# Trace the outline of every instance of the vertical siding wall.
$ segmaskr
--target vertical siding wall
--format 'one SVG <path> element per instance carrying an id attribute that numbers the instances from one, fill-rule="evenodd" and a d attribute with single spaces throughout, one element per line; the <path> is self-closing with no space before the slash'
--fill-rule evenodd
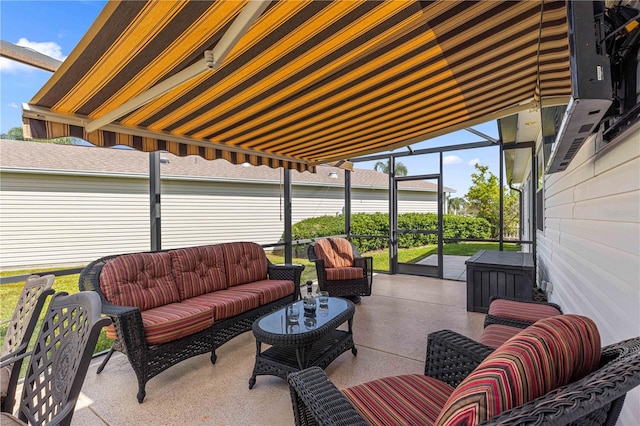
<path id="1" fill-rule="evenodd" d="M 110 177 L 3 172 L 0 181 L 0 269 L 7 270 L 83 265 L 104 255 L 150 250 L 149 181 L 146 176 Z M 263 244 L 273 244 L 281 240 L 284 230 L 284 207 L 281 201 L 281 190 L 279 184 L 177 179 L 168 177 L 161 180 L 162 249 L 166 249 L 231 241 L 253 241 Z M 308 217 L 342 214 L 344 204 L 344 188 L 292 185 L 293 224 Z M 354 188 L 352 192 L 352 212 L 388 212 L 388 190 Z M 413 211 L 425 212 L 435 211 L 437 202 L 434 194 L 407 190 L 399 206 L 400 212 Z"/>
<path id="2" fill-rule="evenodd" d="M 0 265 L 2 269 L 12 269 L 30 266 L 45 267 L 83 264 L 104 255 L 149 249 L 149 211 L 148 178 L 116 178 L 43 174 L 9 173 L 3 172 L 0 181 Z"/>
<path id="3" fill-rule="evenodd" d="M 537 232 L 539 276 L 552 284 L 551 300 L 561 305 L 565 312 L 582 314 L 591 318 L 598 324 L 604 345 L 640 335 L 640 129 L 634 132 L 599 154 L 595 154 L 595 144 L 593 140 L 586 142 L 566 172 L 549 175 L 545 182 L 545 231 Z M 628 395 L 619 425 L 636 425 L 640 416 L 640 390 L 636 389 L 632 394 Z"/>

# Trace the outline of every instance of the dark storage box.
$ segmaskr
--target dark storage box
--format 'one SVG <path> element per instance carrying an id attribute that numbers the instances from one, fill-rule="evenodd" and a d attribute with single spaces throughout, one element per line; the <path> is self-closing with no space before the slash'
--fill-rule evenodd
<path id="1" fill-rule="evenodd" d="M 503 296 L 519 298 L 525 300 L 533 300 L 534 276 L 533 257 L 531 253 L 526 253 L 491 251 L 481 250 L 465 262 L 467 269 L 467 311 L 487 313 L 491 296 Z"/>

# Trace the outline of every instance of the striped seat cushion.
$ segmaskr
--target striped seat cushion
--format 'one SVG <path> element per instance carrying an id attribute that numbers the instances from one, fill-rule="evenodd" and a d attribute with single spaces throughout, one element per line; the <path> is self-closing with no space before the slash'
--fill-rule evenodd
<path id="1" fill-rule="evenodd" d="M 139 307 L 142 311 L 179 301 L 179 293 L 172 272 L 171 256 L 167 251 L 161 253 L 137 253 L 118 256 L 104 265 L 100 275 L 100 287 L 106 298 L 110 303 L 117 305 Z"/>
<path id="2" fill-rule="evenodd" d="M 260 305 L 264 305 L 289 295 L 293 295 L 295 291 L 293 281 L 283 280 L 263 280 L 245 284 L 244 284 L 229 288 L 229 291 L 234 291 L 257 294 L 259 298 Z"/>
<path id="3" fill-rule="evenodd" d="M 351 267 L 354 263 L 354 258 L 351 244 L 347 239 L 341 238 L 328 238 L 317 241 L 314 247 L 314 252 L 317 257 L 324 260 L 325 268 L 334 268 Z"/>
<path id="4" fill-rule="evenodd" d="M 453 425 L 478 424 L 514 407 L 519 406 L 537 398 L 561 386 L 568 384 L 585 376 L 597 368 L 600 360 L 600 337 L 596 326 L 591 319 L 577 315 L 560 315 L 538 321 L 509 340 L 486 358 L 470 375 L 466 377 L 449 397 L 437 421 L 437 425 Z"/>
<path id="5" fill-rule="evenodd" d="M 538 320 L 562 314 L 558 309 L 550 305 L 535 303 L 530 303 L 501 299 L 497 299 L 492 301 L 489 307 L 488 312 L 489 315 L 534 323 Z"/>
<path id="6" fill-rule="evenodd" d="M 179 302 L 162 306 L 147 310 L 141 312 L 145 338 L 148 345 L 155 345 L 175 340 L 195 333 L 205 329 L 213 325 L 214 321 L 214 308 Z M 109 325 L 106 329 L 107 337 L 112 338 L 116 337 L 114 327 Z"/>
<path id="7" fill-rule="evenodd" d="M 390 377 L 384 378 L 348 388 L 342 391 L 356 409 L 366 420 L 370 425 L 433 425 L 449 396 L 455 390 L 450 385 L 428 376 L 416 374 Z"/>
<path id="8" fill-rule="evenodd" d="M 260 298 L 259 294 L 246 292 L 226 290 L 221 290 L 195 297 L 181 302 L 187 304 L 192 304 L 206 307 L 213 308 L 214 312 L 214 318 L 216 321 L 232 317 L 258 307 Z"/>
<path id="9" fill-rule="evenodd" d="M 343 267 L 339 268 L 329 268 L 325 269 L 327 281 L 337 280 L 341 280 L 362 279 L 364 275 L 362 268 L 352 267 Z"/>
<path id="10" fill-rule="evenodd" d="M 179 294 L 181 300 L 183 300 L 210 292 L 227 288 L 223 251 L 221 245 L 211 245 L 207 246 L 192 247 L 174 250 L 170 252 L 176 284 Z"/>
<path id="11" fill-rule="evenodd" d="M 523 330 L 522 328 L 514 327 L 498 324 L 491 324 L 484 328 L 482 335 L 478 341 L 483 344 L 493 348 L 497 348 L 509 339 L 517 334 Z"/>
<path id="12" fill-rule="evenodd" d="M 226 243 L 221 245 L 224 253 L 225 267 L 227 278 L 228 287 L 266 279 L 267 277 L 267 258 L 261 246 L 255 243 L 247 242 L 238 242 L 236 243 Z"/>

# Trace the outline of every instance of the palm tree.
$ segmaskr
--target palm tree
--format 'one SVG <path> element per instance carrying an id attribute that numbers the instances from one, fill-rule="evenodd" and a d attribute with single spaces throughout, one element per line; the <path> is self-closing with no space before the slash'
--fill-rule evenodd
<path id="1" fill-rule="evenodd" d="M 457 215 L 459 211 L 464 211 L 465 201 L 463 198 L 455 197 L 453 198 L 449 198 L 448 201 L 449 211 L 451 212 L 452 211 L 454 215 Z"/>
<path id="2" fill-rule="evenodd" d="M 403 163 L 399 161 L 395 163 L 395 176 L 407 176 L 408 172 L 407 167 Z M 382 172 L 389 175 L 389 159 L 385 162 L 381 161 L 376 162 L 374 166 L 374 170 Z"/>

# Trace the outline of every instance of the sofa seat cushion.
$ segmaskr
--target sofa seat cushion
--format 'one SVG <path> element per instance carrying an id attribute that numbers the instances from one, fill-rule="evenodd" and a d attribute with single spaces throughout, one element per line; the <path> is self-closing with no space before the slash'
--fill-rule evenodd
<path id="1" fill-rule="evenodd" d="M 324 239 L 318 240 L 314 246 L 314 252 L 317 258 L 324 260 L 325 268 L 332 268 L 351 267 L 354 263 L 354 257 L 351 244 L 346 238 L 326 238 Z"/>
<path id="2" fill-rule="evenodd" d="M 455 390 L 450 385 L 428 376 L 417 374 L 413 375 L 405 375 L 383 378 L 342 390 L 343 394 L 347 397 L 359 413 L 372 425 L 433 425 L 449 396 Z"/>
<path id="3" fill-rule="evenodd" d="M 355 267 L 342 267 L 340 268 L 329 268 L 325 269 L 327 281 L 351 280 L 356 279 L 362 279 L 364 275 L 363 269 Z"/>
<path id="4" fill-rule="evenodd" d="M 437 425 L 478 424 L 514 407 L 522 405 L 539 397 L 559 387 L 570 383 L 583 377 L 596 369 L 599 364 L 601 352 L 600 337 L 596 326 L 591 319 L 577 315 L 560 315 L 539 321 L 517 334 L 485 358 L 471 374 L 465 378 L 449 397 L 437 421 Z"/>
<path id="5" fill-rule="evenodd" d="M 111 260 L 103 266 L 100 276 L 100 287 L 107 300 L 113 304 L 123 306 L 133 306 L 145 310 L 179 301 L 179 293 L 172 272 L 172 264 L 170 255 L 167 251 L 158 253 L 137 253 L 118 256 Z"/>
<path id="6" fill-rule="evenodd" d="M 215 292 L 204 294 L 181 302 L 187 304 L 192 304 L 205 307 L 213 308 L 214 312 L 214 318 L 216 321 L 232 317 L 256 308 L 260 305 L 260 299 L 259 295 L 255 293 L 225 290 L 220 290 Z"/>
<path id="7" fill-rule="evenodd" d="M 295 291 L 293 281 L 285 280 L 263 280 L 245 284 L 234 287 L 230 287 L 228 291 L 235 291 L 252 293 L 258 295 L 260 300 L 260 305 L 264 305 L 285 297 L 289 295 L 293 295 Z"/>
<path id="8" fill-rule="evenodd" d="M 155 345 L 175 340 L 198 332 L 212 326 L 214 322 L 214 309 L 210 307 L 178 302 L 143 311 L 141 312 L 145 338 L 148 345 Z M 106 329 L 107 338 L 116 338 L 114 327 L 109 325 Z"/>
<path id="9" fill-rule="evenodd" d="M 482 335 L 478 341 L 483 344 L 493 348 L 497 348 L 509 339 L 517 334 L 523 330 L 522 328 L 508 326 L 500 324 L 491 324 L 484 328 Z"/>
<path id="10" fill-rule="evenodd" d="M 229 287 L 266 279 L 267 277 L 267 258 L 261 246 L 255 243 L 247 242 L 239 242 L 235 243 L 229 243 L 221 244 L 224 252 L 225 266 L 227 277 L 227 282 Z"/>
<path id="11" fill-rule="evenodd" d="M 488 311 L 488 315 L 506 318 L 534 323 L 535 322 L 542 319 L 563 314 L 558 309 L 552 306 L 544 304 L 519 302 L 517 301 L 501 299 L 496 299 L 491 302 Z"/>
<path id="12" fill-rule="evenodd" d="M 192 247 L 174 250 L 170 251 L 175 279 L 176 284 L 179 294 L 180 300 L 184 300 L 210 292 L 227 288 L 227 279 L 225 269 L 223 249 L 220 245 L 207 245 L 209 246 Z"/>

